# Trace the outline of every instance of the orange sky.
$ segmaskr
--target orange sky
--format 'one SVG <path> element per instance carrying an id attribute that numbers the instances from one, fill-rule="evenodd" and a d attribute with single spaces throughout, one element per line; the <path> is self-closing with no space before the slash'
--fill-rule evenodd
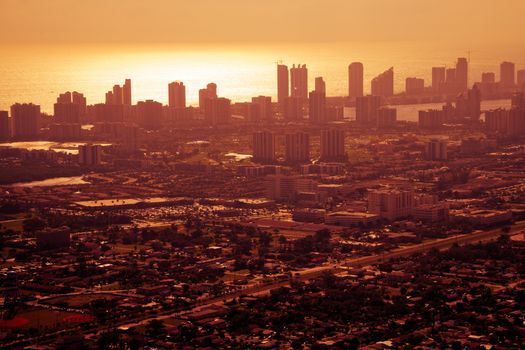
<path id="1" fill-rule="evenodd" d="M 368 41 L 401 40 L 405 41 L 440 40 L 463 45 L 469 43 L 514 43 L 523 45 L 525 29 L 522 23 L 525 12 L 525 0 L 287 0 L 44 0 L 0 0 L 0 44 L 20 43 L 24 44 L 73 43 L 133 43 L 263 42 L 267 43 L 294 41 L 310 42 L 329 41 Z"/>

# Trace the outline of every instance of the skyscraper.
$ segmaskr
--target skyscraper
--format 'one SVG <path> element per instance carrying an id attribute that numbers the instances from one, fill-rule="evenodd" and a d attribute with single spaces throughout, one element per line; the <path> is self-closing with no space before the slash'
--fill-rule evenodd
<path id="1" fill-rule="evenodd" d="M 54 121 L 58 123 L 80 123 L 80 106 L 71 102 L 67 103 L 54 103 Z"/>
<path id="2" fill-rule="evenodd" d="M 299 132 L 291 134 L 286 134 L 285 139 L 285 160 L 288 164 L 307 163 L 310 161 L 310 143 L 309 134 L 302 132 Z"/>
<path id="3" fill-rule="evenodd" d="M 86 115 L 87 109 L 87 104 L 86 99 L 82 93 L 79 93 L 73 90 L 72 95 L 72 103 L 78 105 L 79 107 L 80 116 L 82 117 Z"/>
<path id="4" fill-rule="evenodd" d="M 426 159 L 434 161 L 439 160 L 447 160 L 447 141 L 439 139 L 432 139 L 427 141 L 425 145 L 425 155 Z"/>
<path id="5" fill-rule="evenodd" d="M 119 105 L 123 104 L 123 90 L 121 86 L 119 85 L 114 85 L 113 88 L 113 104 L 115 104 Z"/>
<path id="6" fill-rule="evenodd" d="M 268 163 L 272 163 L 275 159 L 275 142 L 274 135 L 266 130 L 261 132 L 257 132 L 253 134 L 253 160 L 257 162 Z"/>
<path id="7" fill-rule="evenodd" d="M 522 90 L 521 91 L 525 92 L 525 69 L 521 69 L 523 70 L 518 70 L 517 75 L 517 80 L 518 88 Z"/>
<path id="8" fill-rule="evenodd" d="M 320 151 L 321 155 L 320 159 L 323 161 L 345 161 L 346 159 L 345 149 L 344 147 L 345 135 L 344 131 L 340 129 L 330 129 L 326 130 L 321 130 L 321 136 Z"/>
<path id="9" fill-rule="evenodd" d="M 457 59 L 456 68 L 455 78 L 456 82 L 457 92 L 466 92 L 468 89 L 468 62 L 466 58 L 459 58 Z"/>
<path id="10" fill-rule="evenodd" d="M 130 79 L 126 79 L 124 84 L 123 87 L 123 104 L 126 105 L 130 105 L 132 104 L 131 89 L 131 81 Z"/>
<path id="11" fill-rule="evenodd" d="M 283 116 L 286 121 L 297 121 L 303 119 L 303 107 L 302 98 L 290 96 L 284 99 L 284 107 Z"/>
<path id="12" fill-rule="evenodd" d="M 290 70 L 291 90 L 291 97 L 297 97 L 301 98 L 303 102 L 306 102 L 308 95 L 308 78 L 307 69 L 306 65 L 297 65 L 297 68 L 294 64 Z"/>
<path id="13" fill-rule="evenodd" d="M 432 88 L 434 92 L 439 92 L 441 91 L 446 80 L 446 68 L 444 67 L 433 67 L 432 70 Z"/>
<path id="14" fill-rule="evenodd" d="M 501 88 L 506 89 L 513 88 L 515 85 L 515 64 L 510 62 L 502 62 L 500 66 L 500 84 Z"/>
<path id="15" fill-rule="evenodd" d="M 229 122 L 231 117 L 231 101 L 226 98 L 208 98 L 205 100 L 204 113 L 204 117 L 208 125 L 217 125 L 224 124 Z"/>
<path id="16" fill-rule="evenodd" d="M 349 97 L 353 99 L 357 97 L 363 97 L 364 75 L 364 71 L 363 64 L 359 62 L 354 62 L 349 65 L 348 70 L 348 85 Z"/>
<path id="17" fill-rule="evenodd" d="M 424 79 L 412 77 L 408 77 L 410 78 L 406 78 L 406 85 L 405 89 L 407 95 L 415 95 L 420 94 L 424 92 Z"/>
<path id="18" fill-rule="evenodd" d="M 206 88 L 202 89 L 199 90 L 199 108 L 204 109 L 206 104 L 206 100 L 211 99 L 216 99 L 217 97 L 217 85 L 214 83 L 209 83 Z"/>
<path id="19" fill-rule="evenodd" d="M 184 84 L 181 82 L 176 81 L 169 84 L 168 83 L 169 107 L 176 108 L 186 108 L 186 90 Z"/>
<path id="20" fill-rule="evenodd" d="M 12 130 L 14 138 L 23 139 L 29 139 L 38 137 L 40 126 L 39 128 L 41 114 L 40 113 L 40 106 L 32 104 L 20 104 L 18 103 L 11 106 L 11 114 L 13 125 L 12 123 L 13 130 Z"/>
<path id="21" fill-rule="evenodd" d="M 309 118 L 311 123 L 317 123 L 317 124 L 326 122 L 326 89 L 324 81 L 321 77 L 315 78 L 315 90 L 309 93 Z"/>
<path id="22" fill-rule="evenodd" d="M 288 68 L 286 65 L 278 64 L 277 67 L 277 91 L 278 101 L 279 105 L 283 106 L 284 104 L 285 99 L 289 96 L 289 83 Z"/>
<path id="23" fill-rule="evenodd" d="M 393 66 L 387 70 L 374 78 L 371 83 L 371 91 L 372 95 L 376 96 L 387 97 L 394 95 L 394 73 Z"/>
<path id="24" fill-rule="evenodd" d="M 249 107 L 249 119 L 252 121 L 269 121 L 273 119 L 272 107 L 271 102 L 271 97 L 267 96 L 259 96 L 255 97 L 252 97 L 252 101 Z"/>
<path id="25" fill-rule="evenodd" d="M 379 109 L 381 105 L 381 96 L 368 96 L 358 97 L 356 100 L 356 121 L 360 123 L 375 123 L 377 120 L 377 114 Z"/>
<path id="26" fill-rule="evenodd" d="M 8 111 L 0 111 L 0 141 L 5 141 L 9 139 L 10 137 L 10 133 L 9 120 Z"/>
<path id="27" fill-rule="evenodd" d="M 138 124 L 147 130 L 156 130 L 161 128 L 163 121 L 163 111 L 162 104 L 159 102 L 151 100 L 147 100 L 145 101 L 139 101 L 136 105 L 138 121 Z"/>

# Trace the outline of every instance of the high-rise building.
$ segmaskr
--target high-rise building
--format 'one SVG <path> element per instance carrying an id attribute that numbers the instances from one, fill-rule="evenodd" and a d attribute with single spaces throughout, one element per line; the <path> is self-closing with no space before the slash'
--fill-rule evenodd
<path id="1" fill-rule="evenodd" d="M 363 90 L 364 88 L 364 71 L 363 64 L 359 62 L 354 62 L 349 65 L 348 70 L 348 86 L 349 96 L 352 100 L 358 97 L 362 97 L 364 94 Z"/>
<path id="2" fill-rule="evenodd" d="M 345 134 L 343 130 L 337 129 L 330 129 L 326 130 L 322 130 L 321 133 L 320 152 L 322 161 L 346 161 L 345 144 Z"/>
<path id="3" fill-rule="evenodd" d="M 521 91 L 525 92 L 525 69 L 521 69 L 523 70 L 518 70 L 517 75 L 517 80 L 518 88 L 522 90 Z"/>
<path id="4" fill-rule="evenodd" d="M 87 110 L 87 103 L 86 99 L 82 93 L 79 93 L 73 90 L 72 95 L 72 103 L 78 105 L 79 107 L 79 112 L 81 117 L 85 117 Z"/>
<path id="5" fill-rule="evenodd" d="M 323 78 L 321 77 L 316 77 L 315 80 L 315 91 L 324 93 L 325 95 L 326 93 L 326 84 Z"/>
<path id="6" fill-rule="evenodd" d="M 9 139 L 10 137 L 10 129 L 8 111 L 0 111 L 0 141 L 5 141 Z"/>
<path id="7" fill-rule="evenodd" d="M 119 105 L 123 104 L 123 88 L 119 85 L 115 85 L 114 84 L 112 93 L 113 99 L 113 104 L 117 104 Z"/>
<path id="8" fill-rule="evenodd" d="M 394 220 L 411 215 L 414 205 L 414 194 L 412 189 L 406 188 L 383 188 L 381 189 L 374 189 L 368 190 L 368 211 L 371 213 L 376 214 L 388 220 Z"/>
<path id="9" fill-rule="evenodd" d="M 410 78 L 406 78 L 406 86 L 405 90 L 407 95 L 415 95 L 420 94 L 424 92 L 424 79 L 412 77 L 408 77 Z"/>
<path id="10" fill-rule="evenodd" d="M 211 99 L 216 99 L 217 97 L 217 85 L 214 83 L 209 83 L 205 89 L 200 89 L 199 92 L 199 108 L 204 109 L 206 104 L 206 100 Z"/>
<path id="11" fill-rule="evenodd" d="M 80 165 L 85 165 L 90 166 L 95 165 L 100 165 L 101 161 L 101 152 L 102 148 L 100 145 L 86 144 L 84 145 L 79 145 L 78 148 L 79 153 L 78 154 L 78 161 Z"/>
<path id="12" fill-rule="evenodd" d="M 525 96 L 524 92 L 516 92 L 511 95 L 511 108 L 518 109 L 525 109 Z"/>
<path id="13" fill-rule="evenodd" d="M 432 88 L 434 92 L 441 92 L 445 83 L 446 79 L 446 68 L 444 67 L 432 67 Z"/>
<path id="14" fill-rule="evenodd" d="M 307 68 L 305 64 L 301 65 L 294 66 L 290 69 L 290 73 L 291 91 L 290 96 L 297 97 L 302 99 L 303 103 L 307 101 L 308 95 L 308 77 Z"/>
<path id="15" fill-rule="evenodd" d="M 279 105 L 283 106 L 285 100 L 289 95 L 289 81 L 288 68 L 286 65 L 278 64 L 277 67 L 277 96 Z"/>
<path id="16" fill-rule="evenodd" d="M 169 107 L 176 108 L 186 108 L 186 90 L 184 84 L 181 82 L 176 81 L 169 84 L 168 83 Z"/>
<path id="17" fill-rule="evenodd" d="M 57 123 L 80 123 L 80 106 L 71 102 L 67 103 L 54 103 L 54 121 Z"/>
<path id="18" fill-rule="evenodd" d="M 495 83 L 495 73 L 491 72 L 483 72 L 481 76 L 481 82 L 485 84 L 490 83 Z"/>
<path id="19" fill-rule="evenodd" d="M 358 97 L 356 100 L 356 121 L 360 123 L 375 123 L 377 120 L 377 114 L 379 109 L 381 105 L 381 96 L 368 96 Z"/>
<path id="20" fill-rule="evenodd" d="M 285 137 L 285 161 L 290 164 L 305 163 L 310 163 L 310 141 L 309 134 L 302 132 L 296 132 L 298 133 L 288 134 Z"/>
<path id="21" fill-rule="evenodd" d="M 327 122 L 326 113 L 326 92 L 325 84 L 322 78 L 316 78 L 316 89 L 309 94 L 309 118 L 311 123 L 321 124 Z"/>
<path id="22" fill-rule="evenodd" d="M 40 126 L 39 128 L 41 114 L 39 105 L 29 104 L 20 104 L 18 103 L 11 106 L 12 128 L 13 137 L 16 139 L 29 139 L 38 137 Z"/>
<path id="23" fill-rule="evenodd" d="M 478 121 L 481 115 L 481 93 L 477 85 L 474 85 L 472 89 L 469 89 L 467 94 L 468 106 L 468 117 L 473 121 Z"/>
<path id="24" fill-rule="evenodd" d="M 161 103 L 156 101 L 150 100 L 140 101 L 136 104 L 137 118 L 138 124 L 145 129 L 150 130 L 157 130 L 161 128 L 163 123 L 163 107 Z"/>
<path id="25" fill-rule="evenodd" d="M 435 129 L 443 126 L 444 120 L 444 112 L 441 110 L 420 110 L 418 118 L 418 124 L 419 128 Z"/>
<path id="26" fill-rule="evenodd" d="M 515 64 L 510 62 L 502 62 L 500 66 L 500 84 L 501 88 L 505 89 L 509 89 L 514 87 L 515 85 Z"/>
<path id="27" fill-rule="evenodd" d="M 394 92 L 394 71 L 393 67 L 389 68 L 389 69 L 372 79 L 371 86 L 371 94 L 375 96 L 388 97 L 393 96 Z"/>
<path id="28" fill-rule="evenodd" d="M 123 104 L 126 105 L 131 105 L 132 103 L 131 84 L 131 80 L 129 79 L 125 79 L 125 82 L 123 86 Z"/>
<path id="29" fill-rule="evenodd" d="M 253 161 L 258 162 L 266 163 L 270 163 L 274 162 L 275 158 L 275 139 L 273 134 L 267 131 L 260 132 L 253 133 Z"/>
<path id="30" fill-rule="evenodd" d="M 284 101 L 284 107 L 283 116 L 286 121 L 298 121 L 303 119 L 303 106 L 302 99 L 299 97 L 288 96 Z"/>
<path id="31" fill-rule="evenodd" d="M 425 158 L 428 160 L 437 161 L 447 160 L 447 141 L 440 139 L 433 139 L 426 142 L 425 147 Z"/>
<path id="32" fill-rule="evenodd" d="M 249 109 L 248 114 L 249 120 L 253 122 L 261 121 L 265 121 L 267 122 L 273 119 L 272 107 L 271 102 L 271 97 L 267 96 L 259 96 L 255 97 L 252 97 L 252 101 L 249 105 Z"/>
<path id="33" fill-rule="evenodd" d="M 229 122 L 231 118 L 231 101 L 226 98 L 208 98 L 205 100 L 204 113 L 204 117 L 208 125 L 217 125 L 224 124 Z"/>
<path id="34" fill-rule="evenodd" d="M 397 117 L 397 109 L 395 108 L 389 108 L 383 107 L 378 110 L 377 115 L 377 121 L 376 126 L 379 128 L 386 128 L 393 127 L 396 125 Z"/>
<path id="35" fill-rule="evenodd" d="M 522 137 L 525 132 L 525 109 L 514 108 L 509 110 L 504 109 L 500 109 L 488 111 L 485 112 L 485 128 L 488 133 L 496 133 L 513 137 Z"/>
<path id="36" fill-rule="evenodd" d="M 460 92 L 466 92 L 468 88 L 468 62 L 466 58 L 459 58 L 457 59 L 455 76 L 457 91 Z"/>

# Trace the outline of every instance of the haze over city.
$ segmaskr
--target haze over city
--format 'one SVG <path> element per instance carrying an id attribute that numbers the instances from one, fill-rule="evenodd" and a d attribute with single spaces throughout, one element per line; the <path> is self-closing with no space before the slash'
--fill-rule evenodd
<path id="1" fill-rule="evenodd" d="M 522 1 L 309 0 L 271 1 L 152 0 L 78 1 L 0 0 L 0 176 L 0 348 L 12 349 L 523 349 L 525 340 L 525 55 Z"/>

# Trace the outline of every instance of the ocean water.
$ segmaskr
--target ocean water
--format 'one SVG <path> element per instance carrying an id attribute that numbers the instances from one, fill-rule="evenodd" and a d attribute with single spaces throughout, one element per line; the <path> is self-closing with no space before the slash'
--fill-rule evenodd
<path id="1" fill-rule="evenodd" d="M 237 101 L 248 101 L 252 96 L 263 95 L 276 96 L 276 62 L 287 64 L 306 64 L 308 68 L 309 84 L 312 89 L 314 77 L 321 76 L 325 78 L 328 96 L 342 96 L 347 94 L 347 68 L 349 63 L 355 61 L 363 62 L 365 67 L 365 92 L 370 90 L 370 79 L 393 65 L 395 72 L 395 88 L 397 92 L 403 91 L 405 79 L 412 76 L 424 78 L 429 86 L 432 66 L 454 66 L 457 57 L 470 57 L 469 82 L 479 81 L 482 72 L 491 71 L 499 75 L 499 63 L 505 60 L 515 62 L 517 69 L 525 69 L 525 46 L 507 47 L 487 46 L 479 48 L 450 47 L 447 43 L 423 43 L 376 42 L 372 43 L 327 43 L 263 45 L 252 46 L 240 45 L 187 45 L 114 46 L 104 45 L 63 46 L 18 46 L 0 47 L 0 110 L 6 110 L 14 102 L 31 102 L 41 105 L 43 111 L 50 113 L 58 94 L 67 91 L 78 91 L 84 93 L 89 104 L 103 102 L 105 93 L 115 84 L 122 84 L 125 78 L 131 78 L 133 103 L 150 98 L 167 104 L 167 86 L 169 82 L 179 80 L 185 83 L 188 103 L 194 105 L 198 103 L 198 90 L 210 82 L 218 84 L 218 95 Z"/>

